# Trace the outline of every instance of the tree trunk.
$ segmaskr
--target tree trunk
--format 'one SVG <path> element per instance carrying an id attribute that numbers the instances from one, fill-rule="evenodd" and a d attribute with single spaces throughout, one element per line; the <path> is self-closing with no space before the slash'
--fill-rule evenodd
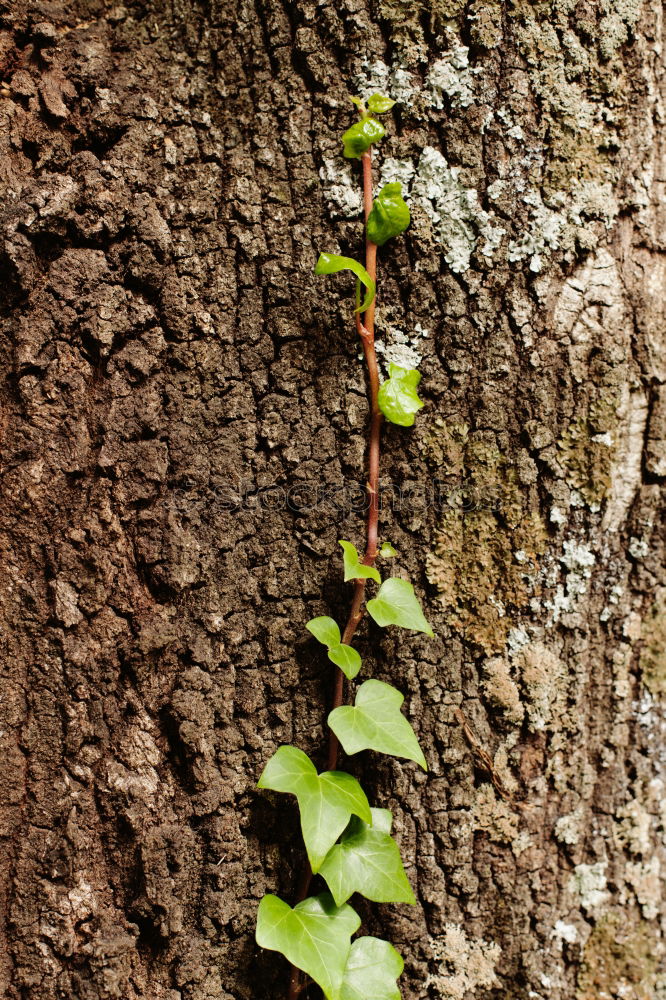
<path id="1" fill-rule="evenodd" d="M 303 627 L 317 613 L 344 619 L 351 591 L 341 582 L 339 537 L 362 544 L 363 523 L 352 486 L 365 482 L 366 388 L 352 326 L 348 283 L 311 274 L 318 250 L 362 255 L 359 170 L 341 157 L 340 134 L 354 118 L 348 95 L 381 90 L 399 100 L 377 159 L 379 179 L 402 179 L 411 199 L 412 228 L 380 253 L 378 322 L 385 358 L 420 364 L 425 405 L 413 430 L 384 429 L 382 536 L 399 551 L 396 571 L 413 579 L 438 639 L 363 625 L 358 643 L 366 673 L 399 686 L 431 767 L 427 777 L 408 764 L 366 753 L 348 762 L 377 804 L 391 808 L 418 906 L 360 906 L 367 932 L 386 935 L 406 957 L 403 999 L 483 997 L 595 1000 L 666 997 L 663 874 L 666 869 L 666 576 L 661 505 L 666 466 L 663 8 L 656 0 L 539 0 L 278 2 L 44 0 L 29 7 L 0 5 L 2 185 L 2 518 L 4 647 L 2 721 L 0 994 L 8 1000 L 252 1000 L 285 996 L 287 963 L 253 943 L 257 902 L 267 890 L 292 900 L 303 856 L 295 802 L 255 790 L 260 770 L 278 744 L 293 742 L 322 763 L 331 666 Z"/>

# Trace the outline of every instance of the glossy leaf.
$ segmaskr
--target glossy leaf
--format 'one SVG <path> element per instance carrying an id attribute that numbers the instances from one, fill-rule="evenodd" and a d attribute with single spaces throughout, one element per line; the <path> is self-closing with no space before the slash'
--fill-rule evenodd
<path id="1" fill-rule="evenodd" d="M 328 647 L 334 646 L 340 644 L 341 640 L 341 635 L 339 627 L 332 617 L 325 616 L 321 616 L 310 620 L 305 626 L 318 641 Z"/>
<path id="2" fill-rule="evenodd" d="M 379 555 L 384 558 L 395 558 L 398 554 L 397 550 L 394 548 L 390 542 L 387 541 L 382 544 Z"/>
<path id="3" fill-rule="evenodd" d="M 405 369 L 391 362 L 389 369 L 389 379 L 381 384 L 378 394 L 378 404 L 385 417 L 391 422 L 398 425 L 408 427 L 414 425 L 415 413 L 424 405 L 418 396 L 416 389 L 421 379 L 421 375 L 417 370 Z"/>
<path id="4" fill-rule="evenodd" d="M 350 100 L 357 108 L 361 109 L 363 106 L 363 102 L 360 97 L 354 96 L 350 96 Z"/>
<path id="5" fill-rule="evenodd" d="M 319 871 L 325 879 L 337 905 L 344 903 L 355 891 L 376 902 L 386 903 L 391 902 L 416 903 L 415 898 L 403 867 L 398 846 L 390 835 L 392 815 L 389 809 L 372 809 L 372 827 L 356 817 L 352 818 L 339 843 L 332 848 Z"/>
<path id="6" fill-rule="evenodd" d="M 382 582 L 378 570 L 374 567 L 365 565 L 360 560 L 359 553 L 353 544 L 343 540 L 339 540 L 339 543 L 343 549 L 344 581 L 359 579 L 357 578 L 371 579 L 378 583 Z"/>
<path id="7" fill-rule="evenodd" d="M 382 583 L 376 597 L 367 602 L 367 610 L 376 623 L 381 626 L 397 625 L 404 628 L 422 632 L 434 638 L 433 630 L 424 616 L 412 585 L 408 581 L 398 578 L 389 578 Z"/>
<path id="8" fill-rule="evenodd" d="M 344 132 L 342 137 L 343 145 L 343 155 L 347 158 L 355 158 L 360 157 L 369 149 L 371 145 L 381 140 L 385 134 L 385 130 L 382 124 L 374 118 L 368 116 L 361 119 Z"/>
<path id="9" fill-rule="evenodd" d="M 310 897 L 292 908 L 278 897 L 270 894 L 263 897 L 259 905 L 257 919 L 256 940 L 261 947 L 280 952 L 290 963 L 303 971 L 321 987 L 327 1000 L 342 1000 L 343 979 L 358 976 L 359 958 L 355 958 L 350 971 L 348 960 L 351 956 L 351 936 L 360 926 L 360 918 L 349 905 L 336 907 L 329 892 L 314 897 Z M 346 997 L 350 1000 L 358 995 L 347 990 Z"/>
<path id="10" fill-rule="evenodd" d="M 362 750 L 370 749 L 387 754 L 413 760 L 427 771 L 427 763 L 410 724 L 400 711 L 404 698 L 400 692 L 389 684 L 372 679 L 363 683 L 358 689 L 354 706 L 342 706 L 332 711 L 328 717 L 328 724 L 338 738 L 347 754 L 352 755 Z"/>
<path id="11" fill-rule="evenodd" d="M 351 948 L 344 977 L 340 1000 L 400 1000 L 400 993 L 396 981 L 403 971 L 404 963 L 402 958 L 389 942 L 373 937 L 361 937 L 354 941 Z"/>
<path id="12" fill-rule="evenodd" d="M 375 93 L 368 98 L 367 102 L 367 106 L 370 112 L 377 114 L 387 113 L 395 105 L 396 101 L 388 97 Z"/>
<path id="13" fill-rule="evenodd" d="M 367 235 L 370 241 L 380 246 L 393 237 L 404 231 L 410 224 L 410 214 L 409 209 L 402 197 L 400 183 L 392 182 L 383 186 L 373 204 L 367 223 Z"/>
<path id="14" fill-rule="evenodd" d="M 328 651 L 328 656 L 331 661 L 340 668 L 347 678 L 351 680 L 357 675 L 361 668 L 362 664 L 362 660 L 360 654 L 352 647 L 346 644 L 340 643 L 338 645 L 330 647 Z"/>
<path id="15" fill-rule="evenodd" d="M 353 679 L 358 673 L 362 664 L 361 656 L 353 647 L 342 643 L 340 630 L 336 622 L 328 616 L 322 616 L 311 620 L 306 624 L 306 628 L 323 644 L 327 646 L 329 659 L 342 670 L 349 679 Z"/>
<path id="16" fill-rule="evenodd" d="M 321 252 L 314 270 L 315 274 L 320 275 L 335 274 L 342 270 L 350 270 L 365 287 L 366 291 L 365 297 L 355 311 L 365 311 L 371 304 L 375 296 L 375 283 L 366 270 L 359 262 L 349 257 Z"/>
<path id="17" fill-rule="evenodd" d="M 328 852 L 347 825 L 351 816 L 355 815 L 371 824 L 372 820 L 368 801 L 360 785 L 351 775 L 341 771 L 329 771 L 319 775 L 312 763 L 304 752 L 294 746 L 281 746 L 267 764 L 258 782 L 258 787 L 293 794 L 297 797 L 300 812 L 302 833 L 313 874 L 318 871 Z"/>

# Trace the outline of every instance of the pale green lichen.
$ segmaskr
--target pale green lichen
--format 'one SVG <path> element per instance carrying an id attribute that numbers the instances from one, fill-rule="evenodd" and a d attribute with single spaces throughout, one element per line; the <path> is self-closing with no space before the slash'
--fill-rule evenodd
<path id="1" fill-rule="evenodd" d="M 556 823 L 554 829 L 555 838 L 562 844 L 569 845 L 574 845 L 579 842 L 582 831 L 582 824 L 584 812 L 581 806 L 572 812 L 559 818 Z"/>
<path id="2" fill-rule="evenodd" d="M 587 911 L 595 910 L 604 905 L 610 898 L 607 886 L 606 870 L 608 863 L 604 861 L 593 864 L 580 864 L 575 867 L 569 882 L 569 890 L 578 896 L 582 908 Z"/>
<path id="3" fill-rule="evenodd" d="M 501 955 L 501 948 L 495 943 L 468 937 L 462 926 L 450 923 L 445 925 L 442 935 L 430 940 L 433 959 L 437 966 L 437 971 L 428 975 L 423 988 L 435 987 L 436 995 L 444 1000 L 461 1000 L 472 995 L 477 988 L 489 988 L 499 985 L 494 971 Z"/>
<path id="4" fill-rule="evenodd" d="M 460 179 L 460 168 L 450 167 L 440 151 L 430 146 L 425 146 L 419 159 L 410 188 L 404 194 L 405 198 L 422 211 L 425 220 L 429 222 L 434 237 L 446 250 L 445 259 L 454 273 L 462 273 L 469 268 L 471 256 L 478 244 L 481 253 L 487 257 L 492 257 L 499 246 L 505 229 L 494 224 L 495 217 L 481 208 L 476 190 L 465 186 Z"/>
<path id="5" fill-rule="evenodd" d="M 471 67 L 469 61 L 469 47 L 457 43 L 430 67 L 426 80 L 426 98 L 431 107 L 440 109 L 445 106 L 444 95 L 446 95 L 454 107 L 468 107 L 474 100 L 475 75 L 479 72 L 478 68 Z"/>
<path id="6" fill-rule="evenodd" d="M 414 79 L 413 75 L 400 60 L 388 65 L 380 59 L 362 62 L 362 71 L 356 76 L 354 91 L 361 97 L 366 99 L 372 94 L 377 92 L 389 95 L 404 108 L 410 108 L 418 90 L 418 85 Z"/>
<path id="7" fill-rule="evenodd" d="M 396 326 L 384 326 L 381 320 L 377 323 L 380 330 L 379 338 L 375 342 L 376 351 L 379 356 L 381 370 L 388 376 L 388 365 L 392 363 L 408 369 L 414 369 L 418 367 L 422 359 L 421 348 L 423 338 L 429 337 L 429 331 L 423 328 L 418 322 L 409 333 Z"/>
<path id="8" fill-rule="evenodd" d="M 339 217 L 347 219 L 358 217 L 362 211 L 363 205 L 361 189 L 357 181 L 353 176 L 350 164 L 340 157 L 323 159 L 323 164 L 319 171 L 327 201 L 329 211 L 333 219 Z"/>
<path id="9" fill-rule="evenodd" d="M 537 274 L 543 269 L 546 259 L 556 250 L 573 251 L 578 247 L 591 250 L 598 245 L 598 234 L 587 226 L 587 220 L 602 221 L 606 229 L 610 228 L 616 217 L 619 209 L 610 183 L 601 184 L 592 181 L 576 182 L 569 192 L 562 191 L 551 193 L 548 204 L 544 203 L 540 192 L 534 188 L 522 197 L 522 201 L 531 208 L 528 228 L 516 239 L 510 241 L 508 247 L 508 260 L 514 262 L 529 258 L 529 269 Z"/>

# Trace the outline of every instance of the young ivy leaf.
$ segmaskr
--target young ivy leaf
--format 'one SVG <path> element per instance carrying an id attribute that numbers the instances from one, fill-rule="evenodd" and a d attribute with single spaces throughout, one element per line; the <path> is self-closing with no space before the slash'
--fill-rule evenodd
<path id="1" fill-rule="evenodd" d="M 390 542 L 386 541 L 382 545 L 380 549 L 379 555 L 384 558 L 395 558 L 398 554 L 397 550 L 394 548 Z"/>
<path id="2" fill-rule="evenodd" d="M 377 569 L 371 566 L 366 565 L 361 562 L 358 551 L 352 543 L 339 539 L 339 543 L 343 549 L 343 554 L 344 578 L 345 582 L 361 578 L 366 579 L 371 579 L 378 583 L 382 581 Z"/>
<path id="3" fill-rule="evenodd" d="M 339 627 L 332 617 L 325 616 L 321 616 L 311 619 L 305 626 L 318 641 L 329 648 L 340 644 L 341 640 L 341 635 Z"/>
<path id="4" fill-rule="evenodd" d="M 351 270 L 366 288 L 366 293 L 362 303 L 357 307 L 356 312 L 363 312 L 370 306 L 375 296 L 375 283 L 366 270 L 359 262 L 349 257 L 321 252 L 313 272 L 317 275 L 335 274 L 342 270 Z"/>
<path id="5" fill-rule="evenodd" d="M 390 835 L 392 815 L 389 809 L 371 809 L 373 823 L 371 827 L 355 817 L 351 820 L 340 841 L 329 852 L 319 872 L 325 879 L 337 905 L 346 902 L 354 892 L 358 891 L 367 898 L 379 903 L 400 902 L 414 904 L 416 901 L 403 867 L 398 846 Z"/>
<path id="6" fill-rule="evenodd" d="M 360 918 L 349 905 L 336 907 L 329 892 L 307 899 L 292 908 L 278 897 L 270 894 L 264 896 L 259 905 L 257 919 L 256 940 L 261 947 L 280 952 L 290 963 L 303 971 L 321 987 L 327 1000 L 342 1000 L 343 982 L 351 953 L 351 936 L 360 926 Z M 348 1000 L 355 998 L 355 993 L 347 993 Z"/>
<path id="7" fill-rule="evenodd" d="M 368 801 L 359 783 L 349 774 L 339 771 L 328 771 L 319 776 L 314 766 L 304 752 L 293 746 L 281 746 L 268 762 L 258 782 L 258 787 L 294 794 L 298 800 L 303 837 L 313 873 L 318 871 L 328 852 L 347 825 L 352 814 L 356 815 L 368 823 L 373 823 Z"/>
<path id="8" fill-rule="evenodd" d="M 375 114 L 382 114 L 387 112 L 395 105 L 396 101 L 388 97 L 375 93 L 368 98 L 367 103 L 369 111 Z"/>
<path id="9" fill-rule="evenodd" d="M 340 630 L 336 622 L 327 615 L 312 619 L 305 626 L 318 641 L 327 646 L 329 659 L 340 668 L 348 679 L 353 679 L 358 673 L 362 664 L 360 655 L 353 647 L 342 643 Z"/>
<path id="10" fill-rule="evenodd" d="M 410 211 L 401 194 L 401 185 L 396 181 L 383 186 L 373 204 L 367 223 L 367 235 L 369 240 L 377 245 L 381 246 L 394 236 L 404 231 L 410 225 Z"/>
<path id="11" fill-rule="evenodd" d="M 400 993 L 396 982 L 405 967 L 402 958 L 389 942 L 373 937 L 362 937 L 353 941 L 345 971 L 340 1000 L 400 1000 Z"/>
<path id="12" fill-rule="evenodd" d="M 328 723 L 349 756 L 367 749 L 415 761 L 426 771 L 427 763 L 410 724 L 400 711 L 404 698 L 402 694 L 389 684 L 372 679 L 363 683 L 358 689 L 354 706 L 342 706 L 333 710 L 328 717 Z"/>
<path id="13" fill-rule="evenodd" d="M 421 379 L 421 374 L 416 370 L 403 368 L 390 362 L 389 371 L 389 379 L 382 383 L 379 389 L 378 396 L 379 407 L 386 418 L 391 422 L 398 425 L 408 427 L 414 424 L 415 414 L 424 404 L 417 394 L 416 389 Z"/>
<path id="14" fill-rule="evenodd" d="M 407 581 L 400 578 L 389 578 L 382 583 L 376 597 L 367 602 L 367 610 L 376 623 L 381 626 L 395 625 L 405 628 L 422 632 L 434 638 L 433 630 L 424 616 L 412 585 Z"/>
<path id="15" fill-rule="evenodd" d="M 385 130 L 382 124 L 374 118 L 367 116 L 357 122 L 344 132 L 342 136 L 344 158 L 357 158 L 362 156 L 369 148 L 373 144 L 381 140 L 385 134 Z"/>
<path id="16" fill-rule="evenodd" d="M 328 656 L 331 661 L 340 668 L 347 678 L 351 680 L 357 675 L 360 670 L 362 663 L 360 654 L 352 647 L 346 644 L 341 643 L 328 649 Z"/>

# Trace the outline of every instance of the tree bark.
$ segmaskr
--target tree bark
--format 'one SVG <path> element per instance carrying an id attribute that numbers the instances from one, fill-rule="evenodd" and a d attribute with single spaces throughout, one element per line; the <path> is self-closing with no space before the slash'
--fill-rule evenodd
<path id="1" fill-rule="evenodd" d="M 303 626 L 315 614 L 347 618 L 351 587 L 342 584 L 337 538 L 363 543 L 363 516 L 348 489 L 364 480 L 367 408 L 359 346 L 351 337 L 349 284 L 311 274 L 319 249 L 362 256 L 360 169 L 341 159 L 339 136 L 354 118 L 348 95 L 378 89 L 400 99 L 377 157 L 382 180 L 403 179 L 411 201 L 413 227 L 380 254 L 377 322 L 385 359 L 419 361 L 425 406 L 413 431 L 384 430 L 380 537 L 398 548 L 397 571 L 413 580 L 438 639 L 362 625 L 358 641 L 366 672 L 401 688 L 431 771 L 365 753 L 346 762 L 378 805 L 390 806 L 418 906 L 358 906 L 367 932 L 387 936 L 406 957 L 403 1000 L 480 997 L 569 999 L 665 997 L 663 874 L 666 870 L 666 579 L 663 520 L 666 432 L 663 10 L 657 0 L 515 0 L 182 2 L 46 1 L 0 8 L 1 277 L 3 633 L 0 994 L 8 1000 L 257 1000 L 286 994 L 287 962 L 253 944 L 256 903 L 267 890 L 292 900 L 303 856 L 294 801 L 255 791 L 260 770 L 277 745 L 293 742 L 322 764 L 331 667 Z"/>

